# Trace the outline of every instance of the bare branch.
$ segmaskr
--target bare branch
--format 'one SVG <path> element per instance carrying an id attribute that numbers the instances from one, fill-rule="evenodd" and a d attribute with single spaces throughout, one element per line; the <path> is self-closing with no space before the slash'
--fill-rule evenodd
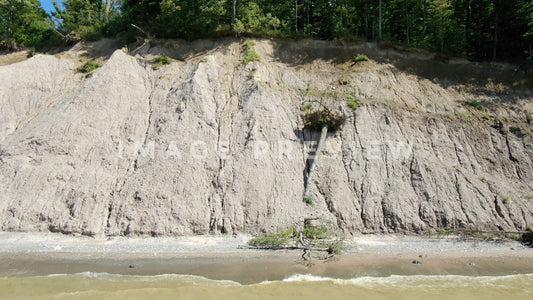
<path id="1" fill-rule="evenodd" d="M 153 40 L 153 36 L 150 34 L 146 32 L 138 26 L 134 24 L 130 24 L 130 25 L 144 34 L 147 38 L 151 40 L 152 38 Z"/>

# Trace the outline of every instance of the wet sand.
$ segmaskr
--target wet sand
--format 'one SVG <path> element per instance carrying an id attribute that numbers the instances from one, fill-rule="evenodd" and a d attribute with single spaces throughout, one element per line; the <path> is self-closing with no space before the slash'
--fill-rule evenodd
<path id="1" fill-rule="evenodd" d="M 310 265 L 300 259 L 299 253 L 256 254 L 243 256 L 236 253 L 231 255 L 213 255 L 209 257 L 160 255 L 159 257 L 97 257 L 62 254 L 49 255 L 35 254 L 23 254 L 15 256 L 0 255 L 0 276 L 28 276 L 58 274 L 71 274 L 87 272 L 133 275 L 153 275 L 172 274 L 195 275 L 217 280 L 230 280 L 245 284 L 267 281 L 281 280 L 295 274 L 312 274 L 318 276 L 345 279 L 366 276 L 386 277 L 392 275 L 449 275 L 490 276 L 533 273 L 533 255 L 516 255 L 509 253 L 477 256 L 472 253 L 457 253 L 433 254 L 420 258 L 417 253 L 403 253 L 399 255 L 369 255 L 347 254 L 336 257 L 333 261 L 313 260 Z M 412 260 L 419 260 L 423 264 L 413 264 Z"/>
<path id="2" fill-rule="evenodd" d="M 452 275 L 489 276 L 533 273 L 533 249 L 524 247 L 517 242 L 492 242 L 466 241 L 455 238 L 439 238 L 380 235 L 359 236 L 348 242 L 347 253 L 326 261 L 316 259 L 310 263 L 302 261 L 300 251 L 272 251 L 242 250 L 237 247 L 244 244 L 250 236 L 228 237 L 196 237 L 132 239 L 123 238 L 101 239 L 44 234 L 0 233 L 0 276 L 26 276 L 90 272 L 130 275 L 187 274 L 219 280 L 230 280 L 245 284 L 284 279 L 295 274 L 311 274 L 324 277 L 339 278 L 352 278 L 364 276 L 415 275 Z M 412 264 L 415 259 L 422 264 Z"/>

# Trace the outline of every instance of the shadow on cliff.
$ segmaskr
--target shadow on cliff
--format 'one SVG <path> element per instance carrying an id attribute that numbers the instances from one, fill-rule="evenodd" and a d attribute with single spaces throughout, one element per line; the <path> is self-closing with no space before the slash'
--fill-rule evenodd
<path id="1" fill-rule="evenodd" d="M 92 59 L 109 59 L 115 50 L 122 48 L 122 43 L 116 40 L 104 38 L 98 41 L 92 42 L 81 42 L 74 46 L 73 49 L 78 47 L 81 52 L 81 56 Z"/>
<path id="2" fill-rule="evenodd" d="M 303 66 L 318 60 L 328 62 L 346 69 L 358 68 L 352 59 L 359 54 L 364 54 L 374 61 L 381 64 L 390 64 L 399 72 L 403 72 L 427 79 L 445 88 L 454 87 L 462 91 L 481 96 L 496 96 L 495 103 L 501 102 L 512 103 L 521 99 L 530 98 L 533 87 L 533 70 L 506 63 L 471 62 L 465 59 L 453 58 L 418 49 L 359 41 L 329 41 L 306 39 L 297 40 L 293 39 L 276 39 L 272 41 L 274 59 L 286 65 L 294 67 Z M 227 37 L 216 39 L 200 39 L 191 41 L 176 39 L 155 39 L 145 46 L 138 44 L 130 44 L 126 46 L 137 54 L 164 55 L 177 60 L 184 60 L 203 56 L 207 53 L 216 50 L 226 53 L 231 51 L 231 45 L 237 42 L 243 42 L 246 38 L 231 38 Z M 108 59 L 114 51 L 125 46 L 114 39 L 103 39 L 95 42 L 81 42 L 69 49 L 86 58 L 95 59 Z"/>
<path id="3" fill-rule="evenodd" d="M 529 98 L 533 89 L 533 69 L 527 69 L 523 67 L 505 63 L 473 62 L 464 59 L 448 57 L 422 50 L 397 46 L 383 45 L 361 41 L 352 42 L 338 41 L 324 41 L 306 39 L 302 40 L 278 40 L 273 42 L 275 60 L 294 67 L 305 65 L 317 60 L 329 62 L 345 68 L 351 68 L 355 66 L 353 59 L 359 54 L 367 55 L 370 59 L 383 64 L 391 64 L 399 71 L 425 78 L 445 88 L 454 87 L 476 95 L 495 96 L 500 97 L 500 102 L 514 102 L 518 99 Z"/>
<path id="4" fill-rule="evenodd" d="M 226 53 L 230 51 L 230 47 L 233 43 L 243 41 L 235 38 L 226 38 L 222 39 L 202 39 L 190 41 L 177 39 L 156 39 L 150 42 L 149 46 L 135 48 L 135 45 L 129 45 L 131 51 L 135 51 L 135 54 L 165 55 L 173 59 L 184 61 L 187 59 L 192 59 L 197 57 L 201 57 L 210 52 L 216 50 Z"/>
<path id="5" fill-rule="evenodd" d="M 93 59 L 106 60 L 110 58 L 114 51 L 123 47 L 123 43 L 122 43 L 114 39 L 104 38 L 97 41 L 88 42 L 90 41 L 81 41 L 74 44 L 51 47 L 47 49 L 43 49 L 43 53 L 50 55 L 56 55 L 60 54 L 73 57 L 74 58 L 81 57 L 85 59 Z"/>

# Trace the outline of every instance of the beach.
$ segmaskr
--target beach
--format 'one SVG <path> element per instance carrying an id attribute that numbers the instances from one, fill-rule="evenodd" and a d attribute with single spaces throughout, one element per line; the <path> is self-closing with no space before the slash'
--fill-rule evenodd
<path id="1" fill-rule="evenodd" d="M 116 284 L 130 290 L 128 283 L 138 288 L 144 284 L 157 286 L 152 288 L 167 290 L 167 284 L 180 289 L 190 284 L 195 287 L 206 286 L 198 291 L 192 291 L 190 296 L 223 288 L 221 295 L 232 290 L 229 286 L 249 287 L 282 284 L 313 285 L 312 289 L 342 283 L 342 287 L 350 290 L 362 282 L 383 285 L 380 289 L 396 287 L 403 280 L 412 283 L 418 280 L 425 285 L 450 285 L 479 280 L 507 280 L 520 285 L 512 289 L 517 298 L 533 294 L 533 249 L 525 247 L 516 242 L 491 242 L 461 239 L 457 237 L 431 237 L 392 235 L 362 235 L 348 240 L 346 253 L 327 260 L 314 259 L 310 263 L 301 259 L 301 251 L 275 251 L 239 249 L 251 237 L 246 235 L 232 236 L 206 236 L 163 238 L 128 238 L 124 237 L 104 238 L 76 237 L 57 234 L 0 233 L 0 281 L 19 288 L 10 291 L 0 290 L 0 298 L 28 296 L 28 288 L 20 288 L 34 281 L 41 282 L 47 287 L 60 287 L 64 282 L 66 291 L 78 282 L 92 282 L 103 286 Z M 290 285 L 282 291 L 292 289 Z M 472 289 L 481 288 L 473 284 Z M 36 296 L 44 292 L 35 291 Z M 505 286 L 511 287 L 508 281 Z"/>

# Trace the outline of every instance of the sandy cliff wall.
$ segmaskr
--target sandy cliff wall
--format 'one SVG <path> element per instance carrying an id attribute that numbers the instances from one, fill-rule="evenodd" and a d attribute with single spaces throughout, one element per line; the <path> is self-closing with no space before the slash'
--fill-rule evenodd
<path id="1" fill-rule="evenodd" d="M 532 102 L 527 89 L 515 90 L 491 82 L 476 85 L 481 89 L 470 89 L 428 76 L 428 69 L 410 70 L 406 64 L 462 71 L 468 64 L 460 62 L 439 63 L 431 58 L 380 50 L 369 44 L 344 46 L 308 41 L 282 46 L 270 41 L 257 41 L 255 47 L 261 57 L 260 61 L 242 64 L 242 45 L 237 42 L 160 45 L 137 58 L 118 50 L 91 78 L 81 79 L 75 73 L 75 64 L 66 59 L 40 55 L 24 62 L 0 67 L 1 120 L 0 129 L 0 228 L 5 231 L 55 231 L 93 235 L 123 235 L 134 234 L 173 235 L 244 232 L 254 233 L 273 226 L 284 226 L 311 216 L 331 219 L 348 233 L 408 231 L 418 232 L 438 228 L 454 228 L 467 225 L 489 229 L 520 230 L 533 225 L 533 177 Z M 307 144 L 319 136 L 302 128 L 302 102 L 319 99 L 349 117 L 343 129 L 329 135 L 312 184 L 313 205 L 306 205 L 302 200 L 306 162 L 309 155 Z M 150 53 L 162 52 L 182 58 L 181 49 L 187 49 L 187 58 L 152 71 L 148 58 Z M 355 64 L 346 59 L 360 52 L 368 53 L 372 61 Z M 355 97 L 363 103 L 356 111 L 348 107 L 346 101 Z M 484 103 L 481 111 L 460 103 L 473 100 Z M 491 66 L 504 74 L 504 67 Z"/>

